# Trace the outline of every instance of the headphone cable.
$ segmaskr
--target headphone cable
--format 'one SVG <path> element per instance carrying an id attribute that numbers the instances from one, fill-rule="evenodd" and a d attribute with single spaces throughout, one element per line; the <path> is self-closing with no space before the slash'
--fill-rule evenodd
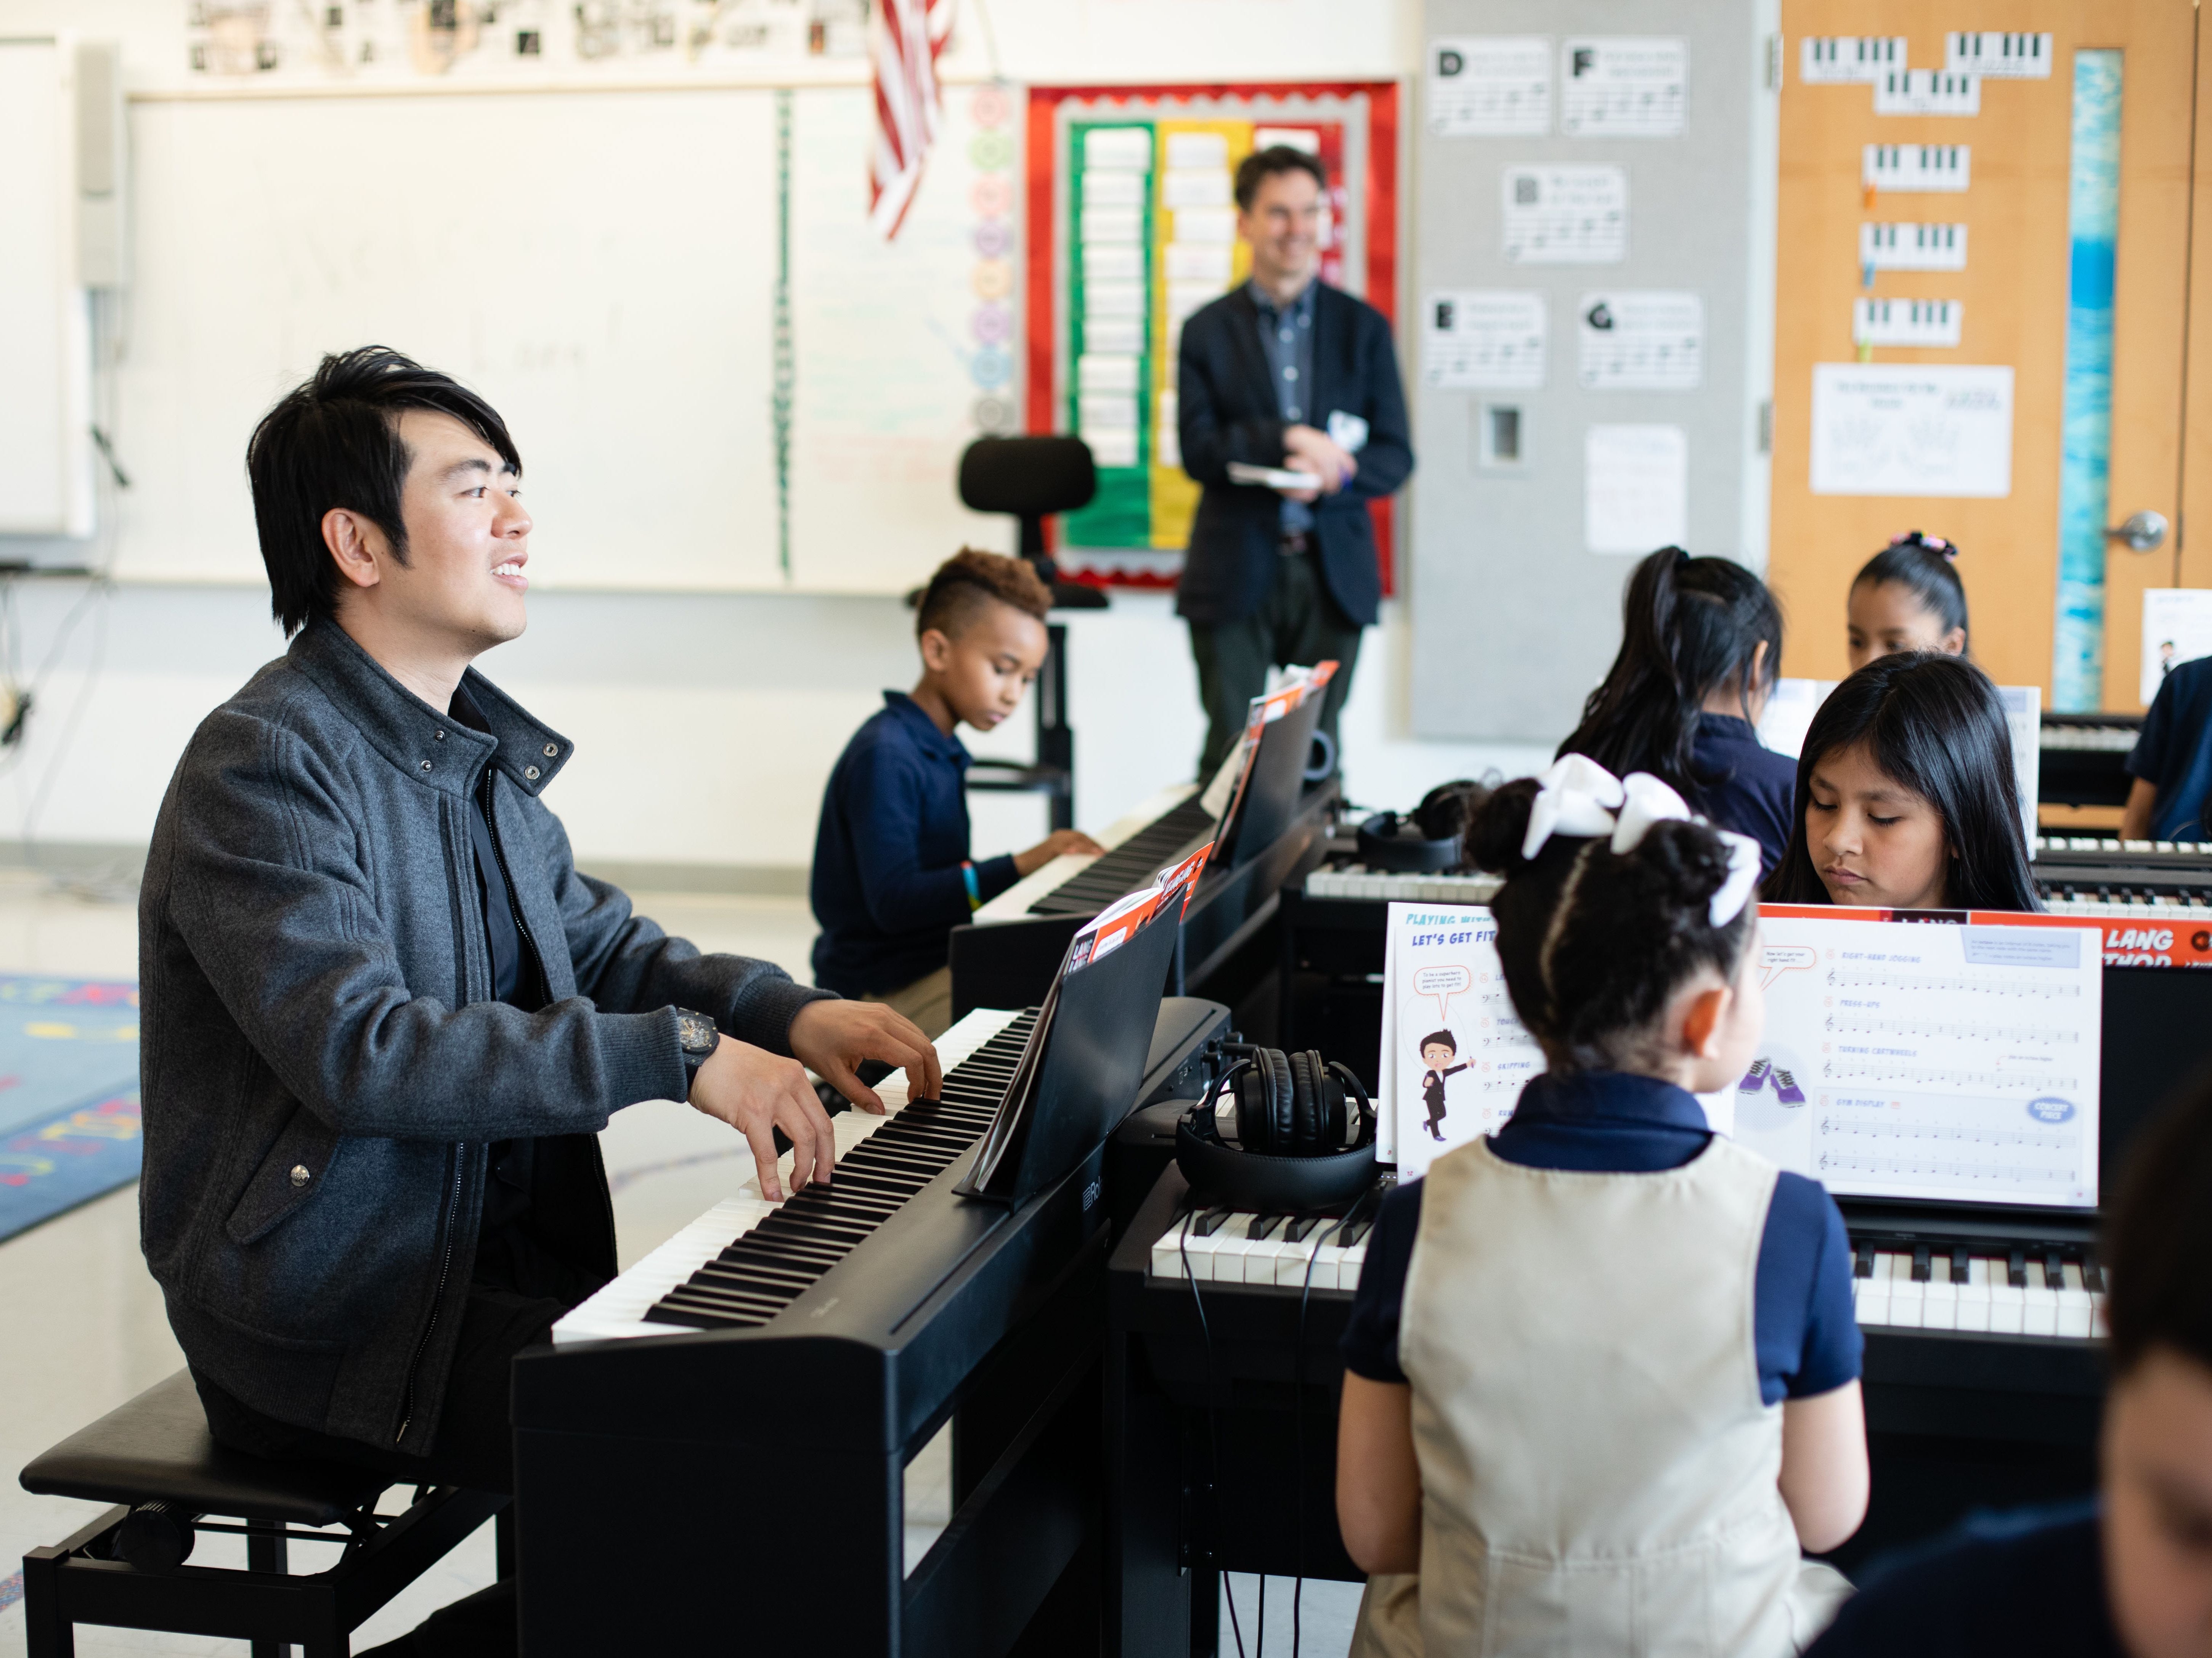
<path id="1" fill-rule="evenodd" d="M 1185 1216 L 1177 1244 L 1186 1280 L 1189 1284 L 1206 1353 L 1205 1376 L 1207 1419 L 1211 1507 L 1208 1546 L 1218 1564 L 1218 1552 L 1212 1546 L 1219 1531 L 1220 1495 L 1220 1462 L 1218 1441 L 1218 1417 L 1214 1398 L 1214 1357 L 1209 1326 L 1188 1254 L 1188 1233 L 1199 1215 L 1194 1206 Z M 1221 1594 L 1226 1603 L 1238 1658 L 1246 1658 L 1231 1587 L 1227 1572 L 1217 1570 Z M 1262 1588 L 1264 1606 L 1264 1576 Z"/>
<path id="2" fill-rule="evenodd" d="M 1358 1199 L 1340 1219 L 1322 1232 L 1308 1256 L 1299 1302 L 1293 1357 L 1293 1396 L 1296 1465 L 1295 1563 L 1297 1570 L 1293 1591 L 1293 1640 L 1291 1658 L 1300 1658 L 1306 1481 L 1305 1478 L 1303 1364 L 1309 1305 L 1313 1274 L 1319 1251 L 1334 1236 L 1339 1236 L 1360 1215 L 1374 1195 L 1371 1189 Z"/>

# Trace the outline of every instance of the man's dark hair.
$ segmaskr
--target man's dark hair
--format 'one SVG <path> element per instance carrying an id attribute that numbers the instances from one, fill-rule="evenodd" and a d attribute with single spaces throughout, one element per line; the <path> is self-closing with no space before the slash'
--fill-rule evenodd
<path id="1" fill-rule="evenodd" d="M 916 598 L 916 636 L 934 629 L 951 638 L 964 631 L 990 603 L 1003 603 L 1043 622 L 1051 606 L 1052 592 L 1026 559 L 964 548 L 939 566 Z"/>
<path id="2" fill-rule="evenodd" d="M 1278 144 L 1250 153 L 1238 164 L 1234 184 L 1234 197 L 1240 210 L 1249 211 L 1263 181 L 1268 177 L 1291 171 L 1304 171 L 1311 175 L 1323 191 L 1329 185 L 1325 168 L 1314 154 L 1290 145 Z"/>
<path id="3" fill-rule="evenodd" d="M 1423 1038 L 1419 1045 L 1418 1051 L 1424 1053 L 1431 1046 L 1441 1045 L 1445 1047 L 1455 1056 L 1457 1051 L 1455 1039 L 1451 1032 L 1447 1029 L 1436 1031 Z"/>
<path id="4" fill-rule="evenodd" d="M 315 617 L 334 615 L 342 578 L 322 537 L 321 522 L 327 511 L 342 507 L 360 513 L 383 531 L 397 560 L 405 564 L 408 551 L 400 500 L 412 458 L 397 428 L 402 412 L 419 409 L 449 415 L 473 430 L 519 476 L 520 456 L 500 416 L 477 393 L 387 348 L 370 345 L 324 357 L 313 378 L 287 395 L 262 419 L 248 444 L 247 464 L 261 550 L 272 591 L 272 610 L 289 637 Z"/>
<path id="5" fill-rule="evenodd" d="M 2212 1075 L 2201 1075 L 2141 1132 L 2126 1159 L 2119 1191 L 2100 1253 L 2108 1283 L 2106 1309 L 2113 1374 L 2125 1376 L 2154 1349 L 2163 1347 L 2212 1370 L 2212 1293 L 2205 1281 L 2206 1263 L 2212 1260 Z"/>
<path id="6" fill-rule="evenodd" d="M 1863 744 L 1878 771 L 1928 802 L 1939 816 L 1954 855 L 1946 882 L 1944 903 L 1951 908 L 2040 911 L 2029 865 L 2008 721 L 2000 695 L 1984 671 L 1963 657 L 1922 652 L 1893 653 L 1875 659 L 1843 682 L 1814 714 L 1802 745 L 1793 797 L 1790 837 L 1780 864 L 1768 877 L 1762 894 L 1774 902 L 1816 904 L 1831 902 L 1808 846 L 1805 822 L 1813 773 L 1829 756 Z"/>

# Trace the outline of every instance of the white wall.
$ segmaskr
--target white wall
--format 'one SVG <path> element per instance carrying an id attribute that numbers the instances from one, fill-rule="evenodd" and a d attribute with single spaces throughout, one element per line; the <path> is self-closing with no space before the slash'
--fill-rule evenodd
<path id="1" fill-rule="evenodd" d="M 529 635 L 485 659 L 484 670 L 578 743 L 578 756 L 550 797 L 586 859 L 789 869 L 808 861 L 820 788 L 840 746 L 886 688 L 911 683 L 910 616 L 893 598 L 800 594 L 614 594 L 538 591 Z M 51 659 L 22 745 L 0 754 L 0 840 L 143 843 L 178 754 L 198 720 L 283 647 L 258 586 L 127 584 L 87 598 L 79 583 L 28 585 L 19 598 L 24 677 Z M 1334 79 L 1410 75 L 1418 62 L 1418 0 L 1366 5 L 1326 0 L 989 0 L 970 6 L 953 52 L 957 75 L 988 72 L 983 22 L 996 34 L 997 67 L 1013 80 Z M 1078 735 L 1079 821 L 1100 826 L 1193 767 L 1202 732 L 1187 641 L 1164 595 L 1121 594 L 1110 610 L 1071 619 L 1071 717 Z M 1510 774 L 1544 757 L 1539 750 L 1416 743 L 1407 738 L 1405 627 L 1395 604 L 1369 640 L 1345 723 L 1348 792 L 1377 805 L 1407 805 L 1433 782 L 1496 765 Z M 172 82 L 183 38 L 181 0 L 0 0 L 0 35 L 68 27 L 125 39 L 127 72 L 140 84 Z M 135 425 L 194 419 L 193 386 L 132 372 L 125 325 L 115 426 L 126 467 Z M 994 796 L 975 802 L 979 848 L 1024 844 L 1043 830 L 1040 801 Z M 106 534 L 158 546 L 164 524 L 123 496 Z M 111 541 L 89 544 L 0 543 L 0 554 L 98 561 Z M 135 303 L 190 282 L 191 271 L 140 271 Z M 204 490 L 245 503 L 242 465 L 202 478 Z M 1027 720 L 973 747 L 1018 754 L 1027 745 Z M 475 95 L 465 101 L 495 123 L 504 100 Z M 425 268 L 418 281 L 432 295 L 439 273 Z"/>

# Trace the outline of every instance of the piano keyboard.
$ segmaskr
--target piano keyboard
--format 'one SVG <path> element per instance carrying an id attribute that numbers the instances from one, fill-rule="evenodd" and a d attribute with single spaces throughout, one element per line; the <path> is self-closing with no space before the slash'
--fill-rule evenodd
<path id="1" fill-rule="evenodd" d="M 1862 1241 L 1855 1249 L 1855 1298 L 1857 1321 L 1863 1327 L 1944 1330 L 2087 1340 L 2105 1336 L 2105 1282 L 2096 1262 L 2016 1252 L 1996 1257 L 1971 1254 L 1967 1249 L 1888 1251 Z"/>
<path id="2" fill-rule="evenodd" d="M 1484 874 L 1412 873 L 1374 871 L 1357 864 L 1342 868 L 1316 868 L 1305 878 L 1304 893 L 1310 898 L 1322 898 L 1478 904 L 1489 902 L 1502 883 L 1498 878 Z"/>
<path id="3" fill-rule="evenodd" d="M 2141 735 L 2139 719 L 2125 724 L 2096 724 L 2062 723 L 2047 711 L 2044 715 L 2038 744 L 2042 750 L 2125 753 L 2132 752 Z"/>
<path id="4" fill-rule="evenodd" d="M 1253 1214 L 1218 1208 L 1184 1216 L 1152 1246 L 1151 1278 L 1301 1288 L 1307 1284 L 1310 1261 L 1313 1290 L 1349 1292 L 1357 1287 L 1371 1222 L 1362 1218 L 1342 1226 L 1334 1218 Z"/>
<path id="5" fill-rule="evenodd" d="M 2212 858 L 2212 843 L 2118 839 L 2101 836 L 2037 836 L 2031 843 L 2032 853 L 2039 859 L 2047 853 L 2063 858 L 2068 853 L 2090 853 L 2109 862 L 2139 860 L 2145 858 L 2159 859 Z"/>
<path id="6" fill-rule="evenodd" d="M 887 1110 L 882 1117 L 853 1109 L 832 1117 L 838 1165 L 832 1186 L 811 1187 L 779 1206 L 761 1197 L 757 1175 L 749 1175 L 737 1193 L 698 1218 L 558 1321 L 551 1330 L 554 1344 L 678 1333 L 679 1329 L 763 1324 L 850 1249 L 878 1221 L 957 1158 L 987 1128 L 1034 1022 L 1035 1013 L 980 1009 L 968 1014 L 935 1043 L 945 1071 L 942 1100 L 908 1105 L 906 1074 L 896 1073 L 876 1086 Z M 787 1153 L 779 1166 L 788 1190 L 792 1155 Z"/>
<path id="7" fill-rule="evenodd" d="M 1182 783 L 1159 793 L 1093 837 L 1107 850 L 1102 854 L 1070 855 L 1055 858 L 980 908 L 973 918 L 980 925 L 1053 914 L 1091 914 L 1142 884 L 1212 829 L 1214 819 L 1198 805 L 1195 786 Z"/>
<path id="8" fill-rule="evenodd" d="M 2105 1283 L 2095 1261 L 2023 1250 L 1998 1257 L 1929 1247 L 1897 1252 L 1863 1242 L 1855 1247 L 1855 1307 L 1858 1324 L 1868 1328 L 1957 1331 L 2088 1341 L 2105 1337 Z M 1184 1216 L 1152 1245 L 1149 1278 L 1298 1289 L 1309 1281 L 1315 1291 L 1348 1292 L 1357 1289 L 1370 1225 L 1363 1218 L 1340 1229 L 1328 1218 L 1264 1216 L 1217 1208 Z"/>

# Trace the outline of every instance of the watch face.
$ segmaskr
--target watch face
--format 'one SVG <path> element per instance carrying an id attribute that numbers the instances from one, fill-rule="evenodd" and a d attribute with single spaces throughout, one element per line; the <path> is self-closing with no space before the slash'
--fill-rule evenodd
<path id="1" fill-rule="evenodd" d="M 695 1053 L 707 1051 L 714 1045 L 716 1032 L 713 1023 L 694 1013 L 679 1013 L 679 1040 L 687 1051 Z"/>

